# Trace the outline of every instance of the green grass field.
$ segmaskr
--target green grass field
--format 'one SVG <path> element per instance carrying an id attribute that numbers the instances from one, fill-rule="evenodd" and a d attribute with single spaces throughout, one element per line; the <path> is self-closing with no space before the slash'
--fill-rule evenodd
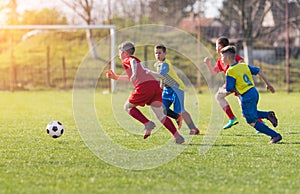
<path id="1" fill-rule="evenodd" d="M 211 114 L 210 106 L 212 98 L 206 93 L 198 95 L 200 110 L 199 121 L 198 125 L 202 134 L 193 138 L 184 151 L 174 159 L 167 163 L 156 168 L 145 170 L 130 170 L 117 167 L 101 160 L 90 151 L 81 137 L 73 118 L 72 91 L 40 91 L 38 92 L 0 92 L 1 121 L 0 130 L 0 193 L 131 193 L 244 193 L 289 193 L 293 194 L 300 193 L 300 138 L 300 110 L 299 93 L 288 94 L 284 93 L 271 94 L 267 93 L 261 93 L 259 108 L 263 110 L 274 110 L 279 118 L 279 126 L 275 129 L 282 134 L 283 140 L 280 144 L 268 145 L 269 137 L 255 134 L 255 130 L 247 125 L 240 113 L 240 109 L 234 96 L 229 98 L 235 112 L 239 117 L 240 123 L 229 130 L 221 131 L 214 145 L 205 153 L 199 152 L 199 148 L 204 147 L 203 140 Z M 142 136 L 125 131 L 112 117 L 111 100 L 111 94 L 105 95 L 97 91 L 95 98 L 97 114 L 108 127 L 104 129 L 110 135 L 112 140 L 132 149 L 146 149 L 153 146 L 162 144 L 172 136 L 165 130 L 159 130 L 148 139 L 143 141 Z M 45 127 L 50 120 L 59 120 L 64 124 L 65 132 L 62 137 L 54 140 L 46 134 Z M 187 130 L 184 126 L 182 132 L 186 137 Z M 137 124 L 142 132 L 143 127 Z M 175 148 L 184 145 L 174 145 Z M 124 109 L 120 107 L 120 113 Z"/>

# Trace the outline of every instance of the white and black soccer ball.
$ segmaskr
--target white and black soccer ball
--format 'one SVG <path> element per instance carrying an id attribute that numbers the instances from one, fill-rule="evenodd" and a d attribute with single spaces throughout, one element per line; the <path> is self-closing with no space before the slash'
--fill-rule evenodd
<path id="1" fill-rule="evenodd" d="M 52 121 L 47 125 L 46 130 L 48 135 L 54 138 L 58 138 L 59 137 L 63 134 L 64 130 L 64 128 L 61 122 L 57 121 Z"/>

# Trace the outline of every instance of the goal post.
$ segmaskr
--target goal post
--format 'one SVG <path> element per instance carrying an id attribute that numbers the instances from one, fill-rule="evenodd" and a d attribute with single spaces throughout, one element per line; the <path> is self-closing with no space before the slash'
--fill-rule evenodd
<path id="1" fill-rule="evenodd" d="M 115 48 L 116 42 L 116 26 L 114 25 L 0 25 L 0 29 L 5 30 L 70 30 L 74 29 L 78 30 L 79 29 L 83 30 L 92 29 L 109 29 L 110 31 L 110 59 L 111 69 L 115 72 L 116 67 L 115 60 L 116 52 Z M 110 89 L 113 93 L 115 90 L 115 81 L 111 79 Z"/>

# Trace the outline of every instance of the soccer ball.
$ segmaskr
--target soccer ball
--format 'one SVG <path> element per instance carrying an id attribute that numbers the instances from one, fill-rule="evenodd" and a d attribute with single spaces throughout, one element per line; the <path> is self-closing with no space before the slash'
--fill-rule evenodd
<path id="1" fill-rule="evenodd" d="M 58 121 L 52 121 L 47 125 L 46 130 L 48 135 L 54 138 L 57 138 L 61 136 L 62 135 L 64 131 L 64 127 L 63 127 L 62 123 L 61 123 Z"/>

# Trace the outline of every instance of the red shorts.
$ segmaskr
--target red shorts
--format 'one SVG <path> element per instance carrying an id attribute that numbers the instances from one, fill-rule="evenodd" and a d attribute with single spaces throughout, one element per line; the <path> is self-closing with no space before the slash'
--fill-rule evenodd
<path id="1" fill-rule="evenodd" d="M 162 98 L 162 90 L 159 85 L 159 82 L 157 81 L 149 81 L 141 84 L 133 91 L 129 98 L 129 102 L 134 105 L 139 106 L 151 105 L 161 106 Z M 155 104 L 152 103 L 156 102 L 155 103 Z"/>

